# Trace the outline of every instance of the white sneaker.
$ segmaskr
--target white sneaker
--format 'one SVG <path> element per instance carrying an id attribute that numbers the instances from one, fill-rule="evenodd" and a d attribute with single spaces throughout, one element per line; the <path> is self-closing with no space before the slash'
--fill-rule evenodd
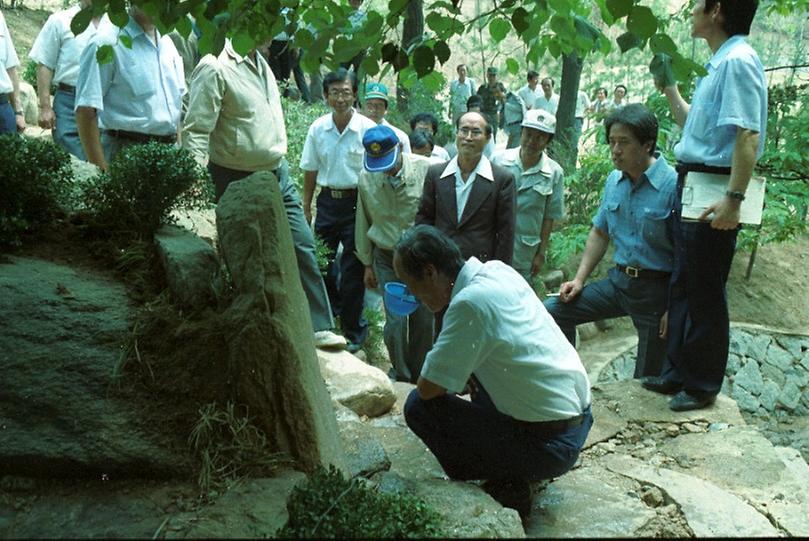
<path id="1" fill-rule="evenodd" d="M 314 333 L 315 346 L 319 348 L 334 348 L 343 349 L 346 347 L 347 343 L 346 339 L 342 336 L 337 334 L 330 330 L 321 330 Z"/>

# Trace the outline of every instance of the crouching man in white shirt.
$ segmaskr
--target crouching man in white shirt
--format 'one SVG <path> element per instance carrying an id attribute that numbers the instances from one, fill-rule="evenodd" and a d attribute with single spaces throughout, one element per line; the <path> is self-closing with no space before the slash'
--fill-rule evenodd
<path id="1" fill-rule="evenodd" d="M 432 226 L 420 225 L 406 231 L 394 249 L 394 270 L 418 300 L 435 313 L 447 308 L 440 334 L 427 356 L 416 387 L 407 398 L 404 412 L 407 425 L 423 440 L 452 480 L 484 480 L 483 489 L 505 506 L 515 508 L 525 520 L 531 509 L 531 482 L 561 476 L 575 464 L 593 421 L 590 409 L 590 387 L 586 372 L 576 352 L 526 282 L 515 270 L 498 260 L 482 263 L 474 257 L 464 261 L 457 246 L 449 237 Z M 457 397 L 467 389 L 471 392 L 471 402 Z"/>

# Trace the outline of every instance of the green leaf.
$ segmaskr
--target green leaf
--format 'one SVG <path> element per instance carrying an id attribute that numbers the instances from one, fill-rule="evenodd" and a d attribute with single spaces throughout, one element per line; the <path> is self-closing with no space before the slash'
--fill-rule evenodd
<path id="1" fill-rule="evenodd" d="M 395 55 L 392 63 L 395 71 L 401 71 L 409 66 L 410 62 L 409 56 L 401 49 L 397 49 L 396 57 Z"/>
<path id="2" fill-rule="evenodd" d="M 672 69 L 672 57 L 664 53 L 658 53 L 653 56 L 649 68 L 653 76 L 656 86 L 662 88 L 672 86 L 676 83 L 674 73 Z"/>
<path id="3" fill-rule="evenodd" d="M 652 51 L 654 54 L 661 53 L 666 54 L 670 56 L 675 54 L 677 50 L 677 46 L 669 36 L 661 33 L 658 33 L 651 37 L 649 44 Z"/>
<path id="4" fill-rule="evenodd" d="M 511 28 L 511 24 L 505 19 L 498 17 L 490 22 L 489 26 L 489 30 L 490 34 L 495 42 L 498 43 L 502 41 L 508 34 Z"/>
<path id="5" fill-rule="evenodd" d="M 189 36 L 193 28 L 191 22 L 187 17 L 183 16 L 184 17 L 179 18 L 176 24 L 176 28 L 178 32 L 184 39 L 188 39 Z"/>
<path id="6" fill-rule="evenodd" d="M 626 32 L 618 37 L 616 40 L 622 53 L 623 53 L 634 48 L 639 48 L 643 42 L 634 34 L 629 32 Z"/>
<path id="7" fill-rule="evenodd" d="M 449 47 L 445 41 L 439 41 L 432 47 L 436 57 L 439 61 L 442 64 L 446 63 L 449 59 L 451 55 L 451 51 Z"/>
<path id="8" fill-rule="evenodd" d="M 299 48 L 303 49 L 307 49 L 311 47 L 314 41 L 314 37 L 310 31 L 306 28 L 301 28 L 295 33 L 294 38 L 295 45 Z"/>
<path id="9" fill-rule="evenodd" d="M 410 0 L 390 0 L 388 7 L 390 15 L 395 15 L 403 12 L 406 6 Z"/>
<path id="10" fill-rule="evenodd" d="M 361 68 L 367 75 L 372 77 L 379 73 L 379 65 L 378 61 L 374 58 L 370 56 L 366 56 L 363 60 L 361 64 Z"/>
<path id="11" fill-rule="evenodd" d="M 70 25 L 71 32 L 77 36 L 83 32 L 91 22 L 93 14 L 92 7 L 88 6 L 80 10 L 72 19 Z"/>
<path id="12" fill-rule="evenodd" d="M 588 41 L 591 45 L 595 43 L 601 35 L 601 32 L 586 19 L 577 15 L 574 18 L 574 25 L 577 35 Z"/>
<path id="13" fill-rule="evenodd" d="M 123 46 L 129 49 L 133 48 L 132 47 L 132 38 L 127 34 L 120 33 L 118 37 L 119 41 L 121 42 Z"/>
<path id="14" fill-rule="evenodd" d="M 518 34 L 522 34 L 524 32 L 529 28 L 530 22 L 530 16 L 527 10 L 522 7 L 518 7 L 512 14 L 511 21 L 514 28 Z"/>
<path id="15" fill-rule="evenodd" d="M 520 70 L 520 66 L 516 59 L 511 58 L 506 59 L 506 67 L 509 73 L 513 75 L 517 75 Z"/>
<path id="16" fill-rule="evenodd" d="M 627 30 L 635 35 L 640 39 L 646 39 L 651 37 L 657 31 L 657 19 L 649 7 L 641 6 L 635 6 L 632 10 L 627 19 Z"/>
<path id="17" fill-rule="evenodd" d="M 569 0 L 549 0 L 548 5 L 557 13 L 566 15 L 570 13 L 571 9 L 571 5 Z"/>
<path id="18" fill-rule="evenodd" d="M 600 13 L 601 18 L 603 22 L 610 26 L 615 22 L 615 19 L 607 7 L 606 0 L 596 0 L 596 4 L 598 5 Z"/>
<path id="19" fill-rule="evenodd" d="M 392 42 L 388 42 L 383 45 L 381 51 L 382 58 L 383 62 L 389 63 L 393 63 L 400 49 Z"/>
<path id="20" fill-rule="evenodd" d="M 417 47 L 413 53 L 413 62 L 417 75 L 421 78 L 433 71 L 435 66 L 435 56 L 432 49 L 422 44 L 421 46 Z"/>
<path id="21" fill-rule="evenodd" d="M 576 31 L 571 19 L 569 18 L 558 15 L 551 16 L 550 27 L 556 35 L 564 40 L 573 40 L 576 36 Z"/>
<path id="22" fill-rule="evenodd" d="M 120 28 L 125 27 L 128 23 L 129 17 L 125 0 L 113 0 L 109 2 L 108 11 L 108 16 L 111 22 Z"/>
<path id="23" fill-rule="evenodd" d="M 451 19 L 448 18 L 434 11 L 426 15 L 425 21 L 428 27 L 437 34 L 442 35 L 451 27 Z"/>
<path id="24" fill-rule="evenodd" d="M 114 58 L 114 53 L 113 49 L 111 45 L 102 45 L 97 49 L 96 54 L 96 59 L 99 64 L 107 64 L 112 62 Z"/>
<path id="25" fill-rule="evenodd" d="M 256 44 L 253 38 L 245 32 L 240 32 L 232 37 L 232 44 L 235 51 L 241 55 L 245 55 L 249 52 L 255 48 Z"/>
<path id="26" fill-rule="evenodd" d="M 628 15 L 632 9 L 634 3 L 633 0 L 606 0 L 606 4 L 607 8 L 612 16 L 616 19 L 618 19 Z"/>
<path id="27" fill-rule="evenodd" d="M 445 84 L 445 80 L 443 76 L 440 72 L 434 71 L 421 78 L 421 83 L 425 86 L 427 90 L 434 94 L 440 91 Z"/>

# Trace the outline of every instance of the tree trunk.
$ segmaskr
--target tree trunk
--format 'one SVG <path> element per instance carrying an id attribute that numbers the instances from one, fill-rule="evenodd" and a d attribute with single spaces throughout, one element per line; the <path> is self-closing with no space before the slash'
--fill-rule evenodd
<path id="1" fill-rule="evenodd" d="M 423 0 L 410 0 L 406 9 L 403 27 L 402 45 L 406 50 L 415 42 L 421 39 L 424 29 Z M 408 108 L 409 95 L 409 91 L 400 84 L 397 77 L 397 107 L 400 112 L 406 112 Z"/>
<path id="2" fill-rule="evenodd" d="M 563 55 L 562 75 L 559 92 L 560 98 L 556 115 L 557 123 L 554 144 L 554 156 L 566 173 L 570 173 L 575 169 L 578 150 L 578 142 L 575 129 L 575 110 L 577 101 L 583 61 L 576 52 Z"/>

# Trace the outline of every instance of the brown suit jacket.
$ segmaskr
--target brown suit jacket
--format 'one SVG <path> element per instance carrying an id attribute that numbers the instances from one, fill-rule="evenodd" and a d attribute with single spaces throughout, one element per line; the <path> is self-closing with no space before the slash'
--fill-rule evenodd
<path id="1" fill-rule="evenodd" d="M 457 218 L 457 206 L 454 174 L 440 178 L 448 163 L 443 163 L 430 166 L 425 179 L 423 192 L 415 220 L 416 224 L 430 224 L 449 235 L 458 245 L 464 259 L 474 256 L 483 262 L 493 259 L 500 260 L 510 265 L 513 257 L 516 201 L 513 175 L 506 169 L 492 164 L 494 182 L 477 175 L 467 182 L 475 182 L 459 222 Z"/>

